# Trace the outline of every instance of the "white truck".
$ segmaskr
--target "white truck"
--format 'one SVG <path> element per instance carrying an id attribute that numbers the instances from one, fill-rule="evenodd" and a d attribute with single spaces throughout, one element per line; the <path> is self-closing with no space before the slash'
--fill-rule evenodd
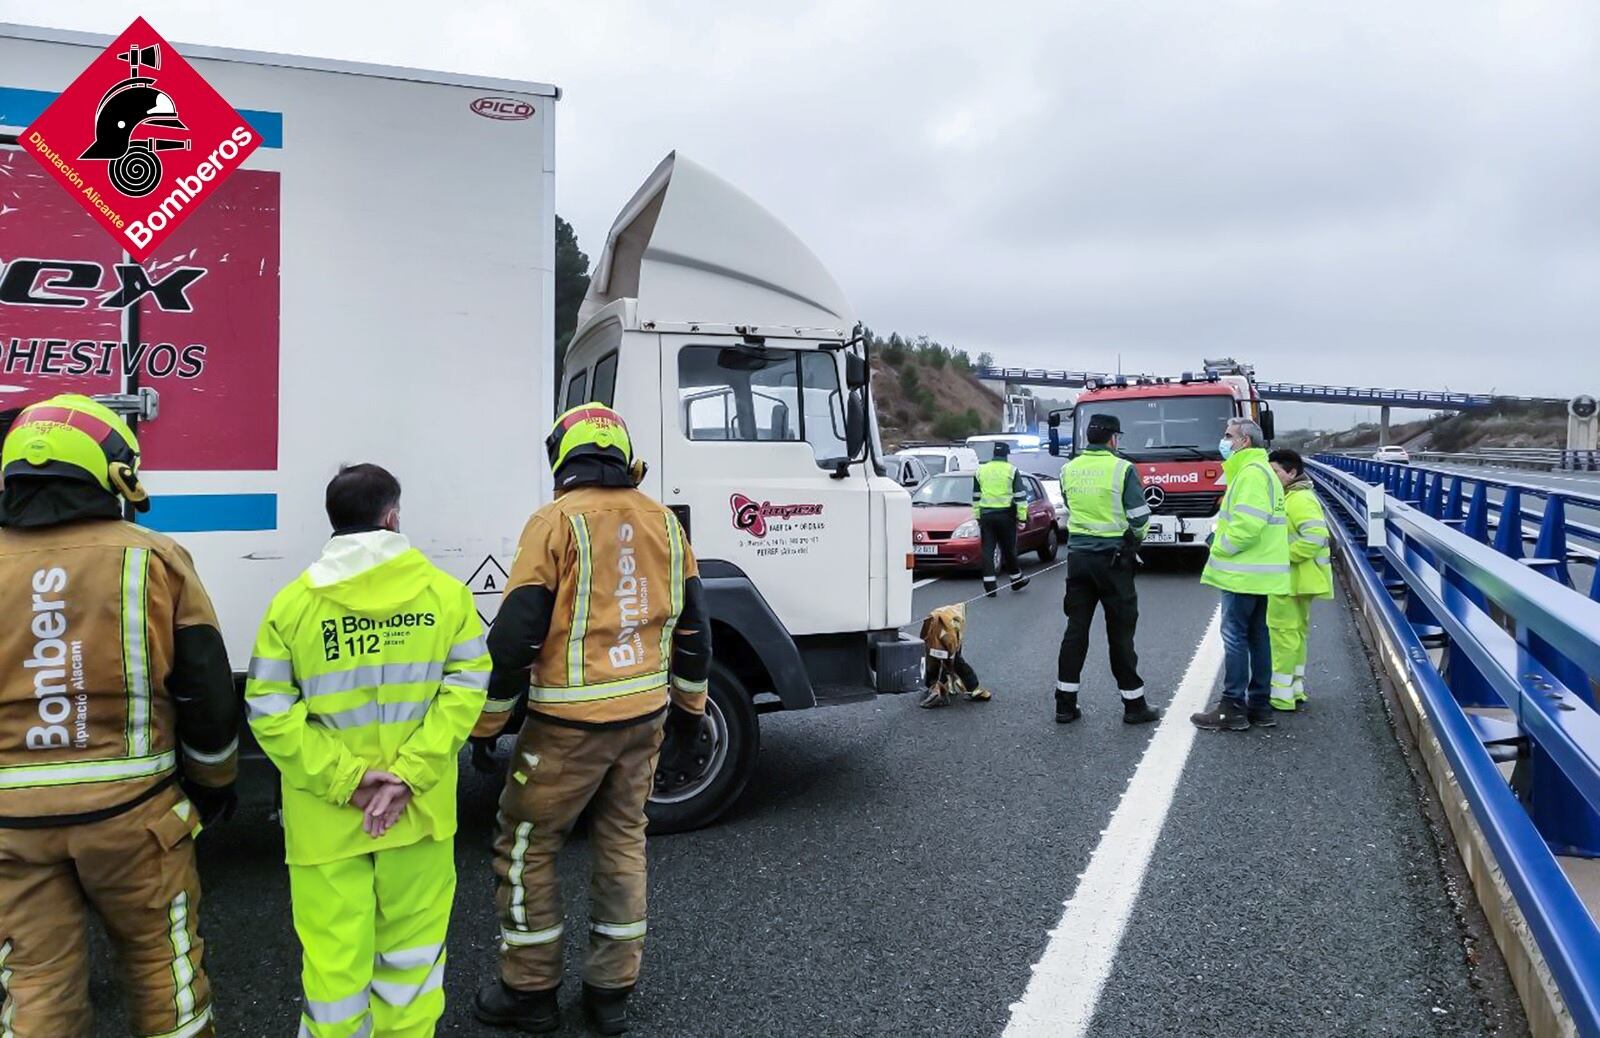
<path id="1" fill-rule="evenodd" d="M 26 152 L 25 129 L 109 42 L 109 38 L 0 24 L 0 408 L 71 390 L 110 399 L 137 424 L 153 508 L 138 519 L 188 546 L 216 603 L 233 664 L 242 673 L 269 597 L 316 556 L 327 534 L 322 489 L 341 462 L 379 461 L 404 484 L 404 529 L 420 549 L 471 587 L 491 623 L 521 525 L 551 492 L 542 443 L 554 414 L 554 116 L 558 90 L 545 85 L 181 45 L 176 49 L 251 124 L 263 145 L 140 266 Z M 742 194 L 669 158 L 608 240 L 591 302 L 604 302 L 575 339 L 562 396 L 612 397 L 654 470 L 646 489 L 683 509 L 711 591 L 719 641 L 712 688 L 718 739 L 713 769 L 694 789 L 664 791 L 656 822 L 667 829 L 705 824 L 738 795 L 754 766 L 756 698 L 768 692 L 786 709 L 912 683 L 919 658 L 895 631 L 910 618 L 909 505 L 904 491 L 879 476 L 863 354 L 841 293 L 803 245 Z M 765 373 L 780 340 L 795 362 L 792 382 Z M 754 400 L 785 407 L 782 428 L 774 411 L 740 411 Z M 702 442 L 717 410 L 726 442 Z M 116 292 L 131 276 L 160 290 Z"/>

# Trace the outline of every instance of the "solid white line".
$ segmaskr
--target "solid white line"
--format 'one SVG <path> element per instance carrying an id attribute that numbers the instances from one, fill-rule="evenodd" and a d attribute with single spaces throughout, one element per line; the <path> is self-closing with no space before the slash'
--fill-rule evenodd
<path id="1" fill-rule="evenodd" d="M 930 577 L 914 581 L 911 589 L 915 590 L 936 582 L 942 578 L 936 577 Z"/>
<path id="2" fill-rule="evenodd" d="M 1079 1038 L 1088 1032 L 1105 983 L 1115 963 L 1118 949 L 1197 732 L 1188 715 L 1206 704 L 1223 664 L 1219 608 L 1213 615 L 1167 711 L 1154 733 L 1057 926 L 1051 933 L 1022 998 L 1011 1007 L 1011 1016 L 1002 1038 Z"/>

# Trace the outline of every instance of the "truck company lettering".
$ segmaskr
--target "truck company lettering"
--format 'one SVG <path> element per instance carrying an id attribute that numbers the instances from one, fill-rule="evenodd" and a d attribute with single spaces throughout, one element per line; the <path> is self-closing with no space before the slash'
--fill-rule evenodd
<path id="1" fill-rule="evenodd" d="M 1160 485 L 1193 483 L 1197 484 L 1201 481 L 1199 471 L 1189 471 L 1187 472 L 1179 472 L 1151 473 L 1144 475 L 1143 480 L 1144 485 Z"/>
<path id="2" fill-rule="evenodd" d="M 26 746 L 32 750 L 65 748 L 70 740 L 69 730 L 64 723 L 73 713 L 72 703 L 67 694 L 69 655 L 68 645 L 64 638 L 68 628 L 65 612 L 66 604 L 62 598 L 46 596 L 63 593 L 67 585 L 67 571 L 58 567 L 36 570 L 32 577 L 32 616 L 30 628 L 35 640 L 31 654 L 23 663 L 23 667 L 33 672 L 32 679 L 39 717 L 43 724 L 29 729 L 26 735 Z"/>
<path id="3" fill-rule="evenodd" d="M 168 342 L 157 343 L 29 338 L 0 339 L 0 374 L 132 377 L 141 374 L 157 378 L 172 376 L 187 380 L 197 379 L 204 374 L 207 348 L 205 344 L 193 343 L 182 346 Z"/>
<path id="4" fill-rule="evenodd" d="M 97 309 L 108 310 L 128 309 L 148 294 L 163 311 L 187 313 L 194 309 L 187 295 L 189 287 L 206 275 L 207 269 L 198 267 L 179 267 L 155 281 L 139 264 L 114 264 L 109 275 L 102 263 L 81 260 L 16 258 L 8 262 L 0 259 L 0 304 L 18 306 L 85 308 L 93 301 Z"/>
<path id="5" fill-rule="evenodd" d="M 615 644 L 608 649 L 609 660 L 614 667 L 622 668 L 637 665 L 643 658 L 644 649 L 641 631 L 649 624 L 649 593 L 648 578 L 638 573 L 634 549 L 631 545 L 635 531 L 630 523 L 622 523 L 618 530 L 618 576 L 614 594 L 619 608 L 619 627 Z"/>
<path id="6" fill-rule="evenodd" d="M 785 504 L 775 505 L 768 501 L 757 502 L 742 494 L 734 493 L 730 500 L 733 522 L 736 529 L 747 532 L 758 538 L 764 537 L 768 531 L 768 520 L 783 521 L 806 516 L 820 516 L 823 511 L 823 504 Z"/>

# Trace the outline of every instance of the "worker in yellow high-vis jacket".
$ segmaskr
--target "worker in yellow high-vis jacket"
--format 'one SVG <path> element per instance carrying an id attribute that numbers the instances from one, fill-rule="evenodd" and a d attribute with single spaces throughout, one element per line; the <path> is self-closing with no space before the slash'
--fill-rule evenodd
<path id="1" fill-rule="evenodd" d="M 326 506 L 334 533 L 319 559 L 274 598 L 258 634 L 246 689 L 246 710 L 257 741 L 282 774 L 283 821 L 295 926 L 302 945 L 305 1002 L 300 1034 L 310 1038 L 431 1037 L 444 1008 L 445 941 L 455 886 L 457 756 L 484 706 L 490 666 L 481 624 L 467 587 L 435 567 L 399 533 L 400 485 L 390 473 L 373 464 L 343 468 L 327 487 Z"/>
<path id="2" fill-rule="evenodd" d="M 1333 597 L 1329 531 L 1326 516 L 1298 453 L 1291 449 L 1276 449 L 1269 456 L 1270 464 L 1284 487 L 1291 575 L 1291 594 L 1270 596 L 1267 614 L 1272 653 L 1271 706 L 1278 711 L 1292 711 L 1307 698 L 1304 688 L 1311 604 L 1314 599 Z"/>
<path id="3" fill-rule="evenodd" d="M 525 695 L 528 708 L 500 804 L 500 831 L 494 846 L 501 949 L 499 973 L 477 996 L 473 1013 L 483 1024 L 545 1034 L 561 1026 L 556 992 L 563 978 L 563 918 L 555 858 L 578 817 L 588 809 L 591 855 L 588 952 L 583 967 L 583 1005 L 595 1032 L 613 1036 L 627 1030 L 626 1003 L 639 974 L 646 929 L 646 804 L 655 783 L 668 793 L 689 787 L 709 771 L 715 736 L 706 712 L 711 639 L 695 558 L 676 515 L 635 487 L 641 475 L 623 419 L 609 408 L 592 402 L 561 414 L 546 441 L 557 497 L 531 517 L 522 533 L 489 644 L 493 661 L 489 700 L 477 736 L 497 734 Z"/>

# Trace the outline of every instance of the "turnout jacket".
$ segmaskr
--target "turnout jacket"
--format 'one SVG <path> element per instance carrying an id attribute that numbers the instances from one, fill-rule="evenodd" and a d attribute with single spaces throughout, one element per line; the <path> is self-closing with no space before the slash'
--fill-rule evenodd
<path id="1" fill-rule="evenodd" d="M 564 491 L 530 518 L 522 533 L 500 610 L 488 639 L 494 667 L 488 704 L 475 736 L 498 734 L 519 697 L 526 693 L 530 718 L 579 727 L 608 727 L 641 722 L 662 712 L 670 701 L 692 714 L 704 713 L 710 657 L 710 631 L 694 554 L 675 514 L 633 487 L 587 485 Z"/>
<path id="2" fill-rule="evenodd" d="M 481 622 L 467 587 L 434 566 L 400 534 L 380 530 L 332 537 L 319 560 L 275 596 L 259 630 L 245 691 L 249 722 L 259 744 L 281 773 L 287 863 L 314 866 L 428 839 L 449 839 L 456 830 L 457 756 L 483 707 L 489 669 Z M 376 840 L 362 830 L 362 815 L 348 801 L 368 769 L 389 771 L 408 784 L 414 795 L 396 824 Z"/>
<path id="3" fill-rule="evenodd" d="M 0 533 L 0 687 L 0 826 L 67 825 L 113 816 L 146 799 L 175 778 L 180 766 L 189 780 L 212 788 L 229 785 L 236 778 L 239 705 L 214 609 L 186 551 L 166 536 L 115 518 L 90 518 L 41 526 L 7 526 Z"/>

